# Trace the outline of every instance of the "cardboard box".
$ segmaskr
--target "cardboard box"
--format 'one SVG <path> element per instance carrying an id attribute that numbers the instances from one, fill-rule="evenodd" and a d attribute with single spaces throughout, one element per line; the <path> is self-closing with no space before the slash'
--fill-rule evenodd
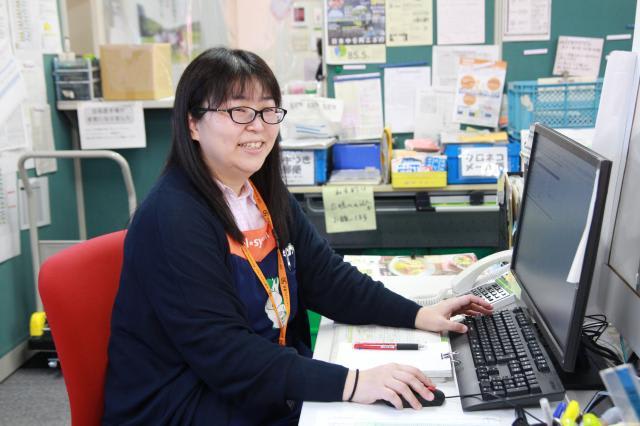
<path id="1" fill-rule="evenodd" d="M 100 45 L 100 56 L 103 98 L 109 100 L 138 100 L 166 98 L 173 95 L 171 52 L 171 46 L 167 43 L 161 44 L 113 45 Z"/>

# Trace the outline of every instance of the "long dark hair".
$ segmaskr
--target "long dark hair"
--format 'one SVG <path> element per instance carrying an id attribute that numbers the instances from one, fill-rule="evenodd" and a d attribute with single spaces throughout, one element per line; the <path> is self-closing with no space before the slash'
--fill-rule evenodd
<path id="1" fill-rule="evenodd" d="M 191 62 L 184 71 L 177 87 L 173 109 L 172 146 L 167 162 L 166 169 L 177 167 L 184 171 L 192 183 L 203 196 L 210 207 L 219 217 L 227 233 L 238 242 L 244 242 L 244 236 L 238 227 L 219 187 L 213 180 L 211 173 L 203 158 L 200 144 L 192 140 L 189 125 L 189 113 L 195 120 L 200 120 L 205 114 L 196 108 L 203 107 L 216 108 L 235 95 L 256 82 L 261 86 L 263 91 L 270 94 L 277 106 L 281 106 L 281 92 L 277 80 L 269 66 L 257 55 L 248 51 L 218 47 L 206 50 Z M 251 180 L 268 206 L 277 236 L 281 242 L 288 241 L 289 236 L 287 224 L 290 216 L 288 193 L 282 178 L 279 139 L 279 135 L 262 167 L 252 175 Z"/>

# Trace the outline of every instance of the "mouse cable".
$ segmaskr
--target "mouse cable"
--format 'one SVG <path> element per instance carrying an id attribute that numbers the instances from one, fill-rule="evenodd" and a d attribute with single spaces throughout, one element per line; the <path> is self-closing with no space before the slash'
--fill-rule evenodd
<path id="1" fill-rule="evenodd" d="M 494 396 L 510 406 L 515 409 L 520 407 L 524 413 L 531 417 L 540 423 L 545 424 L 544 422 L 528 411 L 520 406 L 512 403 L 494 392 L 489 393 Z M 481 397 L 481 392 L 476 394 L 457 395 L 445 396 L 445 398 L 474 398 L 479 400 L 484 401 Z"/>

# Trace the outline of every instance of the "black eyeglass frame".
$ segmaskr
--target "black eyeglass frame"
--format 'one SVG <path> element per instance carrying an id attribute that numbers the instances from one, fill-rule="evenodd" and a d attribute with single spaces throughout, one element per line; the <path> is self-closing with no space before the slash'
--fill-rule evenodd
<path id="1" fill-rule="evenodd" d="M 231 108 L 224 109 L 218 108 L 211 108 L 197 107 L 193 109 L 201 113 L 207 112 L 226 112 L 230 117 L 233 122 L 237 124 L 248 124 L 254 121 L 259 114 L 262 121 L 267 124 L 273 125 L 281 123 L 284 119 L 287 113 L 286 109 L 278 107 L 268 107 L 261 110 L 257 110 L 253 108 L 244 106 L 239 106 Z M 234 119 L 232 112 L 239 109 L 245 109 L 252 110 L 254 114 L 251 120 L 244 122 L 240 122 Z M 282 111 L 283 114 L 281 119 L 275 123 L 271 123 L 265 120 L 263 113 L 266 110 L 275 110 L 278 112 Z"/>

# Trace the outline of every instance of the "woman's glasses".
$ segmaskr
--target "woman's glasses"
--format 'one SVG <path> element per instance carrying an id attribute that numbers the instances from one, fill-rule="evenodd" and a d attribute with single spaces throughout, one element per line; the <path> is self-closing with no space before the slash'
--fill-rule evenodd
<path id="1" fill-rule="evenodd" d="M 248 107 L 240 106 L 226 109 L 212 108 L 196 108 L 197 111 L 202 112 L 210 111 L 215 112 L 227 112 L 233 121 L 238 124 L 247 124 L 253 122 L 257 115 L 267 124 L 277 124 L 282 122 L 287 112 L 285 109 L 276 107 L 270 107 L 258 110 Z"/>

